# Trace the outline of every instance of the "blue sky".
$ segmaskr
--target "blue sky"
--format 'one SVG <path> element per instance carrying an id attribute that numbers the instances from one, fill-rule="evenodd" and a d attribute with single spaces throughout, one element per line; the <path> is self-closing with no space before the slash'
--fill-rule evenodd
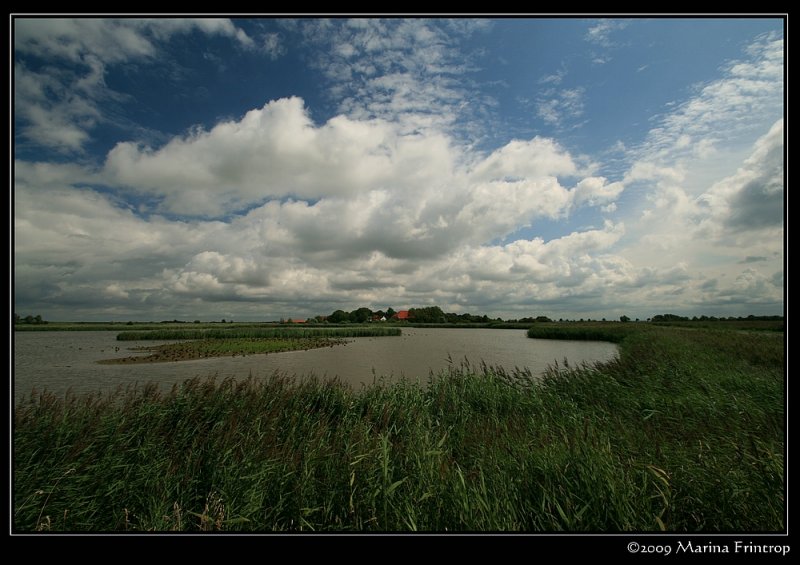
<path id="1" fill-rule="evenodd" d="M 422 19 L 131 19 L 13 18 L 15 311 L 55 320 L 268 319 L 304 317 L 340 309 L 426 306 L 511 318 L 535 315 L 572 318 L 649 317 L 658 313 L 723 315 L 782 314 L 784 290 L 784 21 L 779 18 L 592 18 Z"/>

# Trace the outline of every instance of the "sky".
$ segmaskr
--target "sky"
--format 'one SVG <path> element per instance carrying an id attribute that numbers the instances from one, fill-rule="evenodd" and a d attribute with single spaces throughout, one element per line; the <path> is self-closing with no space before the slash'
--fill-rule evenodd
<path id="1" fill-rule="evenodd" d="M 333 18 L 171 18 L 14 18 L 10 20 L 13 44 L 13 265 L 15 313 L 52 320 L 119 321 L 303 318 L 342 310 L 439 306 L 446 312 L 481 314 L 507 319 L 544 315 L 554 318 L 649 318 L 656 314 L 735 316 L 784 314 L 785 277 L 784 20 L 780 18 Z"/>

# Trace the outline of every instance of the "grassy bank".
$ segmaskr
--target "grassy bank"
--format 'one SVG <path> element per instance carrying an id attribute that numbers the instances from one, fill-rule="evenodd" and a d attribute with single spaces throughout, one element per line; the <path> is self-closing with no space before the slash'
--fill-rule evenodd
<path id="1" fill-rule="evenodd" d="M 133 350 L 148 351 L 149 355 L 130 356 L 97 361 L 102 364 L 131 364 L 181 361 L 214 357 L 255 355 L 300 350 L 306 350 L 345 344 L 345 340 L 339 339 L 317 338 L 235 338 L 233 339 L 206 339 L 160 345 L 151 347 L 140 347 Z"/>
<path id="2" fill-rule="evenodd" d="M 14 332 L 69 331 L 127 331 L 168 330 L 172 329 L 183 330 L 196 330 L 203 329 L 226 330 L 250 328 L 329 328 L 352 327 L 352 324 L 335 324 L 326 322 L 322 324 L 305 323 L 301 325 L 272 322 L 169 322 L 49 322 L 40 324 L 14 324 Z"/>
<path id="3" fill-rule="evenodd" d="M 633 332 L 643 333 L 651 331 L 651 326 L 616 323 L 580 323 L 578 324 L 541 324 L 529 328 L 526 335 L 530 338 L 565 340 L 596 341 L 606 341 L 619 344 Z"/>
<path id="4" fill-rule="evenodd" d="M 235 339 L 240 338 L 253 339 L 257 338 L 284 339 L 378 337 L 401 335 L 401 328 L 393 327 L 366 326 L 366 327 L 320 328 L 304 328 L 282 327 L 265 328 L 260 327 L 221 329 L 164 329 L 148 331 L 130 331 L 122 332 L 117 335 L 117 340 L 122 341 L 149 340 L 198 339 Z"/>
<path id="5" fill-rule="evenodd" d="M 730 321 L 726 320 L 718 321 L 674 321 L 652 322 L 657 326 L 669 326 L 700 329 L 719 330 L 746 331 L 759 331 L 784 332 L 785 324 L 784 320 L 776 321 L 764 321 L 734 320 Z"/>
<path id="6" fill-rule="evenodd" d="M 50 322 L 43 324 L 14 324 L 14 332 L 26 331 L 118 331 L 129 330 L 134 331 L 172 329 L 184 329 L 188 328 L 195 329 L 238 328 L 261 327 L 277 327 L 278 324 L 266 322 L 234 322 L 223 324 L 217 322 L 183 323 L 161 322 L 157 323 L 137 322 Z"/>
<path id="7" fill-rule="evenodd" d="M 261 380 L 189 381 L 165 395 L 154 386 L 122 391 L 112 398 L 35 396 L 15 407 L 13 527 L 18 530 L 71 530 L 436 531 L 776 531 L 784 529 L 784 353 L 782 335 L 651 327 L 634 324 L 620 343 L 620 360 L 593 367 L 553 367 L 541 382 L 525 373 L 508 374 L 486 367 L 457 367 L 423 387 L 403 383 L 354 391 L 339 384 L 314 381 L 295 383 L 279 375 Z"/>

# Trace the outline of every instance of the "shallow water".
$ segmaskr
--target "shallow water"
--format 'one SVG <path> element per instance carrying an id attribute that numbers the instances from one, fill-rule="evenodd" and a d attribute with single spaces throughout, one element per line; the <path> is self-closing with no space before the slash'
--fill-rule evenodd
<path id="1" fill-rule="evenodd" d="M 190 377 L 216 375 L 223 377 L 267 376 L 277 371 L 300 376 L 311 374 L 321 377 L 337 377 L 356 388 L 373 382 L 376 376 L 384 376 L 391 380 L 405 378 L 425 382 L 431 372 L 435 373 L 466 360 L 475 366 L 482 362 L 512 370 L 516 367 L 529 369 L 534 375 L 543 372 L 549 364 L 566 359 L 572 364 L 610 360 L 617 355 L 617 346 L 612 343 L 529 339 L 523 330 L 418 328 L 403 328 L 401 337 L 350 338 L 346 345 L 311 350 L 163 363 L 128 365 L 101 365 L 97 360 L 134 355 L 129 349 L 137 346 L 167 343 L 163 341 L 116 341 L 117 332 L 70 331 L 64 332 L 17 332 L 14 336 L 14 369 L 13 390 L 15 403 L 32 391 L 46 389 L 61 395 L 70 388 L 75 392 L 106 392 L 138 382 L 158 381 L 167 388 Z"/>

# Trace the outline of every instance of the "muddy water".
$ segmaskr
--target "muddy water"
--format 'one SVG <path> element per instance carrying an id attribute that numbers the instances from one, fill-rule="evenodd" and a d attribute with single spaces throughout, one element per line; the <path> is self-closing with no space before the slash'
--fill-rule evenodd
<path id="1" fill-rule="evenodd" d="M 617 354 L 617 346 L 609 343 L 529 339 L 524 330 L 404 328 L 402 337 L 352 338 L 347 344 L 323 349 L 164 363 L 129 365 L 100 365 L 97 360 L 133 355 L 129 348 L 167 342 L 116 342 L 116 332 L 17 332 L 14 336 L 14 368 L 13 391 L 15 402 L 28 395 L 32 389 L 46 389 L 62 395 L 69 388 L 76 392 L 106 392 L 138 382 L 157 381 L 167 388 L 190 377 L 216 375 L 223 377 L 267 376 L 276 371 L 298 375 L 314 374 L 319 377 L 337 377 L 357 388 L 373 382 L 376 376 L 386 376 L 390 381 L 403 378 L 426 381 L 429 375 L 466 360 L 475 365 L 481 362 L 506 368 L 525 367 L 535 374 L 544 371 L 547 365 L 567 358 L 571 364 L 609 360 Z"/>

